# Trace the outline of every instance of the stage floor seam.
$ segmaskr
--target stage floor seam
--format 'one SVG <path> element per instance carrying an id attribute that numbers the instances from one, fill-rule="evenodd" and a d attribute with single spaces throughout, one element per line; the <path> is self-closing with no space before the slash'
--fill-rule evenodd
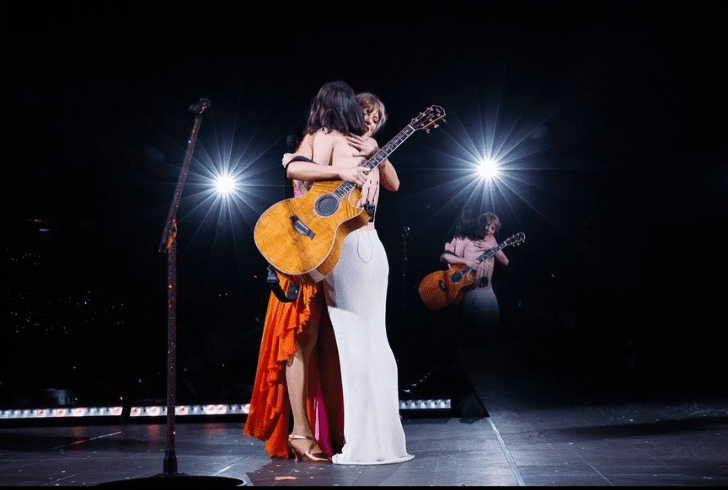
<path id="1" fill-rule="evenodd" d="M 512 455 L 505 442 L 501 436 L 496 426 L 491 417 L 487 417 L 487 419 L 491 428 L 495 434 L 512 471 L 515 478 L 519 486 L 524 486 L 526 485 L 524 480 Z"/>

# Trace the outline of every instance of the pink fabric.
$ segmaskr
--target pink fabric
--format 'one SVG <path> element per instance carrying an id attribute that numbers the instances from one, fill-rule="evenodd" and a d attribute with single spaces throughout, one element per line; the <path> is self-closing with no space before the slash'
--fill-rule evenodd
<path id="1" fill-rule="evenodd" d="M 316 386 L 316 393 L 314 398 L 315 404 L 315 408 L 314 435 L 323 451 L 327 454 L 333 454 L 334 450 L 329 443 L 331 437 L 326 414 L 325 404 L 320 382 L 318 382 Z"/>

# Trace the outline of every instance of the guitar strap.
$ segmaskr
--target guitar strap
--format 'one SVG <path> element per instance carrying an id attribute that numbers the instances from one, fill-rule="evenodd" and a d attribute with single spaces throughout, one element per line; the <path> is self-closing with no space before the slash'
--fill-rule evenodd
<path id="1" fill-rule="evenodd" d="M 292 282 L 289 286 L 288 291 L 284 293 L 282 289 L 277 275 L 273 266 L 269 264 L 267 268 L 268 273 L 267 278 L 267 283 L 272 292 L 280 302 L 285 303 L 294 302 L 298 297 L 300 286 Z"/>
<path id="2" fill-rule="evenodd" d="M 372 204 L 364 204 L 364 208 L 367 212 L 369 216 L 369 222 L 374 222 L 376 209 L 376 206 Z"/>
<path id="3" fill-rule="evenodd" d="M 312 163 L 316 163 L 314 161 L 308 158 L 301 156 L 295 156 L 285 165 L 284 169 L 286 176 L 287 174 L 287 169 L 289 165 L 293 162 L 298 161 L 303 161 Z"/>

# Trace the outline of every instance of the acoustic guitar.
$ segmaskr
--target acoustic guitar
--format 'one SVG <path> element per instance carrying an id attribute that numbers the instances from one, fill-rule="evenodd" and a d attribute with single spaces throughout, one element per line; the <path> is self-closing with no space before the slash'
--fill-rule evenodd
<path id="1" fill-rule="evenodd" d="M 370 217 L 365 210 L 356 206 L 361 196 L 360 190 L 352 183 L 339 180 L 316 181 L 307 194 L 301 197 L 283 200 L 267 209 L 259 218 L 254 229 L 254 241 L 261 254 L 279 272 L 298 284 L 312 284 L 323 280 L 333 269 L 339 260 L 344 240 L 349 233 L 366 225 Z M 406 127 L 362 165 L 371 170 L 375 168 L 416 131 L 423 130 L 428 133 L 445 121 L 445 112 L 442 107 L 433 105 L 413 119 Z"/>
<path id="2" fill-rule="evenodd" d="M 434 310 L 439 310 L 451 304 L 457 306 L 461 302 L 467 287 L 474 283 L 476 269 L 460 264 L 454 264 L 444 271 L 436 271 L 426 276 L 421 282 L 419 288 L 419 294 L 426 306 Z M 499 251 L 508 246 L 520 245 L 525 239 L 525 233 L 519 232 L 504 241 L 496 247 L 487 251 L 475 260 L 478 264 L 492 257 Z"/>

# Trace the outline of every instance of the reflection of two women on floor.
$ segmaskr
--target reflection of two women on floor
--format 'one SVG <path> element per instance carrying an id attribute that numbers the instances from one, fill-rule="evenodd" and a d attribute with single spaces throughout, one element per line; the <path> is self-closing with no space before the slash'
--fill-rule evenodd
<path id="1" fill-rule="evenodd" d="M 346 236 L 337 266 L 322 282 L 312 285 L 301 285 L 297 300 L 282 303 L 272 293 L 268 305 L 254 389 L 244 433 L 266 441 L 266 450 L 271 457 L 295 457 L 306 461 L 364 465 L 394 463 L 410 460 L 399 413 L 397 366 L 386 336 L 385 315 L 388 269 L 386 253 L 374 227 L 374 213 L 372 209 L 370 223 Z M 380 184 L 390 191 L 398 190 L 399 181 L 393 165 L 387 159 L 372 171 L 358 166 L 377 151 L 378 145 L 372 136 L 386 121 L 385 107 L 378 98 L 368 93 L 356 95 L 344 82 L 331 82 L 322 87 L 312 102 L 302 141 L 295 154 L 286 154 L 283 159 L 287 176 L 293 179 L 296 193 L 305 194 L 316 180 L 337 179 L 355 183 L 361 190 L 362 198 L 358 205 L 377 205 Z M 290 284 L 289 278 L 281 277 L 281 286 L 285 292 Z"/>
<path id="2" fill-rule="evenodd" d="M 466 335 L 474 336 L 489 329 L 495 328 L 498 324 L 500 313 L 496 296 L 492 286 L 492 280 L 495 263 L 505 267 L 510 263 L 504 251 L 500 250 L 492 257 L 479 263 L 477 259 L 486 252 L 499 246 L 494 236 L 501 229 L 501 223 L 497 216 L 490 212 L 479 214 L 475 208 L 469 207 L 462 211 L 456 225 L 453 238 L 445 246 L 440 260 L 449 266 L 460 264 L 475 269 L 475 278 L 472 285 L 462 290 L 464 294 L 459 309 Z"/>

